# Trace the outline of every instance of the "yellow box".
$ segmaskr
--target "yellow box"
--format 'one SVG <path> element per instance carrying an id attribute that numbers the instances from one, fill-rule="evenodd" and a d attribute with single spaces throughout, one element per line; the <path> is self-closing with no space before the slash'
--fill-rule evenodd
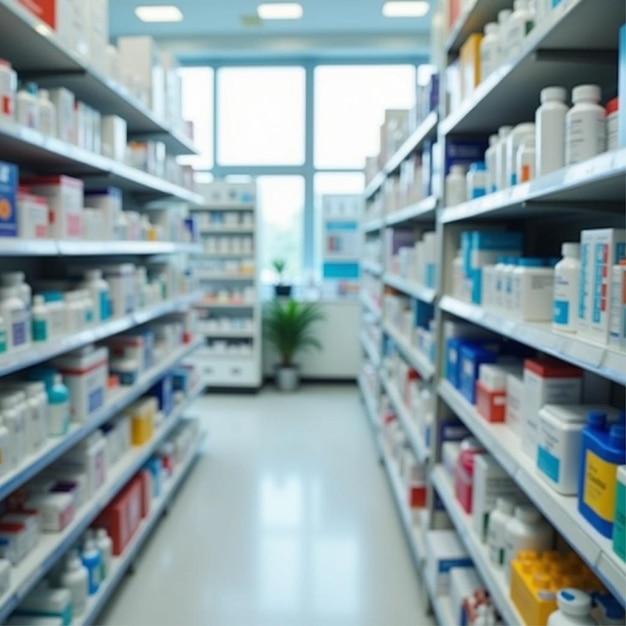
<path id="1" fill-rule="evenodd" d="M 460 63 L 461 85 L 462 97 L 467 98 L 481 82 L 481 72 L 480 45 L 483 38 L 483 34 L 475 33 L 470 35 L 461 48 L 459 58 Z"/>
<path id="2" fill-rule="evenodd" d="M 158 403 L 156 398 L 146 398 L 138 401 L 131 405 L 127 411 L 131 419 L 131 441 L 134 446 L 139 446 L 143 445 L 153 437 L 154 431 L 154 424 L 158 409 Z"/>

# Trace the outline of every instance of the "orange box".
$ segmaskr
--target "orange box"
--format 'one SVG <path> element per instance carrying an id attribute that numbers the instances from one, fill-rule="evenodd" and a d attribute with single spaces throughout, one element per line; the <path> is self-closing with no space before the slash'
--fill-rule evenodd
<path id="1" fill-rule="evenodd" d="M 469 96 L 481 81 L 481 70 L 480 47 L 483 35 L 478 33 L 471 34 L 461 48 L 459 58 L 460 66 L 461 84 L 462 98 Z"/>
<path id="2" fill-rule="evenodd" d="M 479 380 L 476 384 L 476 408 L 478 413 L 488 422 L 497 423 L 505 421 L 506 398 L 507 397 L 506 390 L 498 390 L 494 391 L 489 389 Z"/>

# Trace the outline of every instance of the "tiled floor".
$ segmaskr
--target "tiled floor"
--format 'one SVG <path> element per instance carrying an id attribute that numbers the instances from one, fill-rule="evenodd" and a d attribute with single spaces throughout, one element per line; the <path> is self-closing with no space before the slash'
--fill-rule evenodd
<path id="1" fill-rule="evenodd" d="M 134 625 L 298 626 L 349 625 L 396 626 L 433 624 L 424 614 L 419 585 L 383 471 L 376 456 L 369 427 L 355 387 L 310 387 L 287 396 L 268 390 L 256 396 L 234 395 L 204 397 L 194 408 L 209 430 L 208 447 L 173 504 L 170 514 L 162 521 L 137 563 L 136 573 L 123 583 L 99 623 L 113 626 Z"/>

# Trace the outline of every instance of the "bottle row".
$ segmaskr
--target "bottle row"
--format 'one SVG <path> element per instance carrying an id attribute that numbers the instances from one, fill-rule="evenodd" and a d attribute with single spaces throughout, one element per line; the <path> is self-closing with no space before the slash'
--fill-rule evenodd
<path id="1" fill-rule="evenodd" d="M 255 226 L 255 220 L 254 213 L 251 209 L 250 211 L 213 211 L 204 213 L 199 216 L 198 221 L 199 227 L 203 229 L 220 231 L 220 228 L 227 229 L 253 229 Z"/>
<path id="2" fill-rule="evenodd" d="M 437 287 L 438 263 L 436 243 L 437 237 L 435 232 L 427 232 L 417 235 L 413 229 L 386 229 L 385 234 L 385 242 L 384 246 L 386 258 L 385 271 L 402 278 L 412 283 L 432 289 Z"/>
<path id="3" fill-rule="evenodd" d="M 222 235 L 220 236 L 209 236 L 204 238 L 204 250 L 207 255 L 217 255 L 221 254 L 230 255 L 245 255 L 254 256 L 254 237 L 250 236 L 228 236 Z"/>

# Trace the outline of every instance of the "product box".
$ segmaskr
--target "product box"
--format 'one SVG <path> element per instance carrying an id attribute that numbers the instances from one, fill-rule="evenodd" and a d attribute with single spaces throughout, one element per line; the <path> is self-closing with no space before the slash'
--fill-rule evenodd
<path id="1" fill-rule="evenodd" d="M 158 411 L 158 407 L 156 398 L 145 398 L 134 403 L 128 408 L 126 412 L 131 418 L 131 437 L 132 445 L 137 446 L 141 446 L 148 442 L 153 436 L 154 432 L 154 425 Z"/>
<path id="2" fill-rule="evenodd" d="M 235 183 L 218 180 L 210 183 L 197 183 L 196 188 L 197 192 L 203 196 L 207 207 L 219 208 L 225 210 L 229 208 L 237 208 L 243 205 L 250 206 L 251 210 L 256 200 L 256 183 Z"/>
<path id="3" fill-rule="evenodd" d="M 38 511 L 40 522 L 40 527 L 43 532 L 49 532 L 53 533 L 60 532 L 69 525 L 74 518 L 76 510 L 75 499 L 72 494 L 64 493 L 47 493 L 45 494 L 33 494 L 26 500 L 25 507 Z"/>
<path id="4" fill-rule="evenodd" d="M 135 266 L 129 262 L 116 265 L 102 265 L 103 277 L 109 283 L 113 317 L 118 317 L 130 314 L 135 310 L 136 297 L 135 270 Z"/>
<path id="5" fill-rule="evenodd" d="M 51 176 L 38 178 L 26 179 L 21 182 L 35 193 L 47 198 L 49 207 L 49 230 L 51 237 L 58 239 L 80 239 L 82 234 L 83 186 L 83 181 L 65 176 Z"/>
<path id="6" fill-rule="evenodd" d="M 498 355 L 494 352 L 488 349 L 478 346 L 465 345 L 461 348 L 460 353 L 461 362 L 460 365 L 460 372 L 459 389 L 464 397 L 473 405 L 476 401 L 476 385 L 479 375 L 479 368 L 484 364 L 492 364 L 498 361 Z"/>
<path id="7" fill-rule="evenodd" d="M 172 375 L 168 374 L 155 384 L 147 394 L 153 396 L 157 399 L 159 410 L 166 416 L 170 414 L 174 407 L 174 384 Z"/>
<path id="8" fill-rule="evenodd" d="M 144 372 L 151 368 L 154 363 L 154 353 L 155 339 L 154 334 L 151 330 L 146 328 L 140 331 L 128 333 L 116 336 L 107 340 L 107 345 L 110 347 L 112 356 L 118 358 L 131 359 L 139 364 L 139 371 Z"/>
<path id="9" fill-rule="evenodd" d="M 81 442 L 54 465 L 53 470 L 85 473 L 87 480 L 86 488 L 88 498 L 93 498 L 99 489 L 106 483 L 107 475 L 106 443 L 101 431 L 97 431 Z"/>
<path id="10" fill-rule="evenodd" d="M 112 159 L 120 163 L 124 163 L 126 159 L 127 137 L 127 121 L 120 117 L 115 115 L 103 115 L 100 121 L 101 137 L 101 150 L 103 155 Z"/>
<path id="11" fill-rule="evenodd" d="M 615 514 L 612 540 L 614 552 L 620 557 L 622 561 L 626 562 L 626 465 L 618 467 L 617 475 Z"/>
<path id="12" fill-rule="evenodd" d="M 89 36 L 88 42 L 90 65 L 102 73 L 106 73 L 107 67 L 107 49 L 109 38 L 109 5 L 108 0 L 88 0 L 86 7 L 88 12 L 87 19 L 87 32 Z"/>
<path id="13" fill-rule="evenodd" d="M 21 602 L 15 610 L 14 615 L 28 617 L 33 620 L 31 624 L 37 619 L 42 618 L 56 618 L 62 626 L 70 626 L 72 623 L 72 608 L 71 593 L 68 589 L 62 588 L 52 588 L 40 585 L 30 592 Z"/>
<path id="14" fill-rule="evenodd" d="M 523 429 L 524 390 L 524 385 L 523 374 L 518 375 L 514 374 L 508 374 L 506 382 L 506 396 L 505 421 L 511 430 L 521 437 Z"/>
<path id="15" fill-rule="evenodd" d="M 469 597 L 474 595 L 478 590 L 483 590 L 484 586 L 475 568 L 471 568 L 464 567 L 462 568 L 453 568 L 450 572 L 450 603 L 454 620 L 453 624 L 468 624 L 465 614 L 464 607 L 464 600 Z"/>
<path id="16" fill-rule="evenodd" d="M 18 212 L 17 199 L 18 177 L 18 169 L 16 165 L 11 164 L 0 161 L 0 237 L 18 237 Z"/>
<path id="17" fill-rule="evenodd" d="M 521 379 L 523 371 L 522 362 L 510 364 L 481 364 L 479 372 L 479 379 L 476 384 L 476 404 L 477 412 L 490 423 L 500 423 L 505 421 L 507 397 L 507 375 L 512 374 Z"/>
<path id="18" fill-rule="evenodd" d="M 626 258 L 626 230 L 611 229 L 582 230 L 581 237 L 581 267 L 579 291 L 578 330 L 578 336 L 604 344 L 608 344 L 610 327 L 609 320 L 610 306 L 612 294 L 612 278 L 611 274 L 613 266 L 618 265 L 621 260 Z"/>
<path id="19" fill-rule="evenodd" d="M 480 45 L 484 35 L 478 33 L 474 33 L 469 36 L 461 47 L 459 56 L 460 62 L 461 89 L 463 98 L 467 98 L 481 82 L 481 66 Z"/>
<path id="20" fill-rule="evenodd" d="M 626 147 L 626 57 L 626 23 L 620 28 L 619 35 L 618 70 L 618 91 L 619 101 L 621 105 L 619 110 L 618 127 L 618 146 L 622 148 Z"/>
<path id="21" fill-rule="evenodd" d="M 158 498 L 161 493 L 163 485 L 162 464 L 160 458 L 156 456 L 152 456 L 146 464 L 145 469 L 150 472 L 152 479 L 151 486 L 152 484 L 152 492 L 153 498 Z"/>
<path id="22" fill-rule="evenodd" d="M 18 237 L 26 239 L 49 239 L 49 226 L 48 221 L 49 209 L 47 201 L 44 197 L 39 196 L 29 193 L 25 188 L 20 188 L 17 195 L 18 219 Z"/>
<path id="23" fill-rule="evenodd" d="M 544 359 L 527 359 L 524 363 L 524 390 L 523 423 L 521 436 L 524 450 L 532 459 L 536 459 L 537 453 L 538 422 L 540 408 L 546 404 L 577 404 L 581 401 L 583 374 L 580 369 L 557 360 L 548 358 Z"/>
<path id="24" fill-rule="evenodd" d="M 450 589 L 450 571 L 454 568 L 471 568 L 473 563 L 467 551 L 454 530 L 431 530 L 426 533 L 426 557 L 425 576 L 429 584 L 429 588 L 433 590 L 436 596 L 447 595 Z"/>
<path id="25" fill-rule="evenodd" d="M 613 266 L 611 270 L 611 289 L 610 312 L 609 345 L 614 348 L 621 350 L 626 350 L 626 260 L 622 260 L 619 265 Z"/>
<path id="26" fill-rule="evenodd" d="M 57 114 L 57 131 L 56 135 L 59 140 L 72 144 L 76 144 L 77 140 L 75 118 L 75 97 L 73 93 L 65 88 L 56 88 L 49 91 L 49 97 L 51 102 L 55 105 Z"/>
<path id="27" fill-rule="evenodd" d="M 144 520 L 149 515 L 151 510 L 153 489 L 152 482 L 152 475 L 150 471 L 146 469 L 143 469 L 138 476 L 140 480 L 141 488 L 141 515 Z"/>
<path id="28" fill-rule="evenodd" d="M 84 203 L 86 208 L 97 209 L 101 211 L 103 222 L 103 230 L 99 238 L 103 240 L 114 240 L 118 239 L 117 226 L 123 205 L 123 198 L 121 190 L 111 187 L 106 189 L 94 190 L 86 190 L 84 193 Z"/>

